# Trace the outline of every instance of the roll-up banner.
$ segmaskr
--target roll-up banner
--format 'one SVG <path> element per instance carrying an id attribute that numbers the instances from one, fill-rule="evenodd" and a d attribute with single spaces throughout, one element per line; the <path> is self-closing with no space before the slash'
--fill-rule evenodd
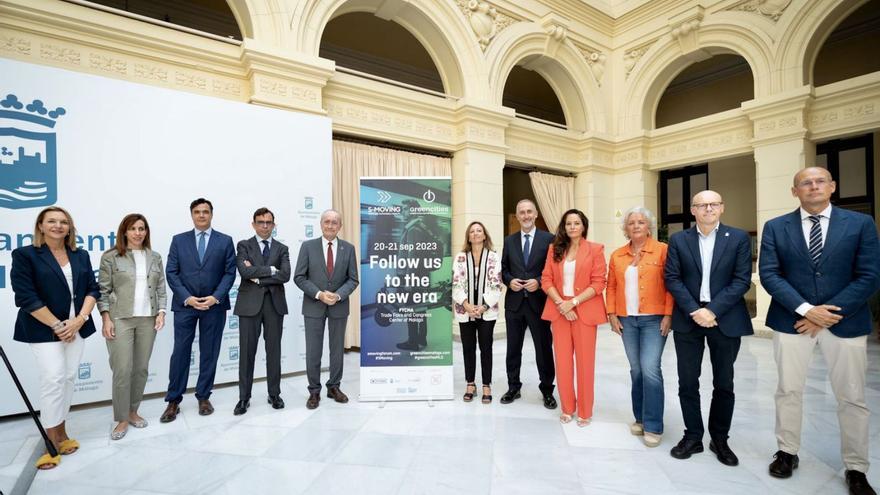
<path id="1" fill-rule="evenodd" d="M 360 180 L 361 220 L 361 338 L 360 399 L 366 401 L 451 399 L 453 391 L 451 287 L 451 177 L 419 177 L 373 178 L 365 177 Z"/>

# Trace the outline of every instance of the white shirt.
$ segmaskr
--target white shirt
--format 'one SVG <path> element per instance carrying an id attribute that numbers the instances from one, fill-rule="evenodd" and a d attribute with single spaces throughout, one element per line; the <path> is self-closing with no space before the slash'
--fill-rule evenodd
<path id="1" fill-rule="evenodd" d="M 625 293 L 626 311 L 628 316 L 638 316 L 642 314 L 639 311 L 639 292 L 638 267 L 630 264 L 625 271 Z"/>
<path id="2" fill-rule="evenodd" d="M 817 215 L 820 217 L 819 222 L 822 232 L 822 241 L 823 247 L 827 237 L 827 233 L 828 231 L 832 207 L 830 204 L 822 211 Z M 804 237 L 807 248 L 809 248 L 810 231 L 814 222 L 808 218 L 812 215 L 801 207 L 800 212 Z"/>
<path id="3" fill-rule="evenodd" d="M 575 297 L 574 288 L 575 278 L 576 260 L 570 260 L 572 261 L 565 260 L 563 267 L 563 295 L 566 297 Z"/>
<path id="4" fill-rule="evenodd" d="M 338 237 L 329 242 L 323 235 L 321 239 L 322 243 L 322 253 L 326 266 L 327 258 L 327 248 L 329 243 L 332 242 L 331 250 L 333 255 L 334 267 L 334 271 L 336 266 L 336 261 L 338 258 Z"/>
<path id="5" fill-rule="evenodd" d="M 63 273 L 67 282 L 70 293 L 71 299 L 71 305 L 69 318 L 73 318 L 75 316 L 74 297 L 74 292 L 73 275 L 71 265 L 68 261 L 68 264 L 61 267 Z"/>
<path id="6" fill-rule="evenodd" d="M 135 264 L 135 288 L 134 292 L 133 317 L 142 317 L 151 316 L 150 300 L 147 296 L 147 262 L 144 250 L 131 250 Z"/>
<path id="7" fill-rule="evenodd" d="M 327 248 L 331 241 L 332 243 L 331 248 L 331 252 L 333 256 L 334 264 L 333 264 L 335 272 L 336 268 L 336 260 L 338 260 L 338 245 L 339 241 L 338 237 L 329 242 L 323 235 L 321 239 L 322 243 L 322 253 L 326 266 L 327 258 Z M 315 300 L 319 299 L 319 294 L 324 291 L 318 291 L 315 295 Z"/>
<path id="8" fill-rule="evenodd" d="M 211 227 L 204 231 L 205 235 L 205 246 L 206 250 L 210 240 L 213 231 Z M 199 229 L 194 229 L 194 232 L 196 244 L 196 248 L 198 249 L 199 240 L 199 236 L 202 231 L 197 230 Z"/>
<path id="9" fill-rule="evenodd" d="M 531 256 L 531 248 L 534 246 L 535 234 L 537 230 L 534 226 L 532 230 L 528 232 L 521 230 L 521 247 L 524 253 L 525 245 L 526 235 L 529 235 L 530 247 L 530 258 Z"/>
<path id="10" fill-rule="evenodd" d="M 699 237 L 699 245 L 701 257 L 702 273 L 702 277 L 700 289 L 700 302 L 711 302 L 710 278 L 710 274 L 716 236 L 720 226 L 720 221 L 710 232 L 708 235 L 703 235 L 699 227 L 695 227 Z"/>
<path id="11" fill-rule="evenodd" d="M 826 241 L 829 227 L 832 208 L 830 203 L 823 211 L 819 213 L 819 222 L 821 229 L 822 243 L 823 247 Z M 808 218 L 812 215 L 801 206 L 800 212 L 804 237 L 807 248 L 809 249 L 810 231 L 814 222 Z M 815 305 L 805 302 L 798 306 L 795 311 L 801 316 L 805 316 L 808 311 L 812 309 Z"/>
<path id="12" fill-rule="evenodd" d="M 254 236 L 260 248 L 261 253 L 263 249 L 263 241 L 267 241 L 268 243 L 268 248 L 271 249 L 272 239 L 271 234 L 268 238 L 264 239 L 261 238 L 257 235 Z M 325 248 L 326 250 L 326 245 Z"/>

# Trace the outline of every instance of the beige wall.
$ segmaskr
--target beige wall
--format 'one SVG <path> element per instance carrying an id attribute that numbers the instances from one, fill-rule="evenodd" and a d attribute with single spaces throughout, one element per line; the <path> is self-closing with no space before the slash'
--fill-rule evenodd
<path id="1" fill-rule="evenodd" d="M 725 211 L 723 217 L 723 223 L 748 231 L 757 231 L 755 172 L 755 164 L 753 155 L 747 155 L 733 158 L 709 161 L 709 187 L 722 195 L 725 203 Z M 787 190 L 781 194 L 789 194 Z"/>

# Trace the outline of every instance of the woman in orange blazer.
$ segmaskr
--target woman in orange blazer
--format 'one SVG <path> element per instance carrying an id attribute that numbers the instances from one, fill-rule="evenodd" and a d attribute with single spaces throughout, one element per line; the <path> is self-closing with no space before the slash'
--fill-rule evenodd
<path id="1" fill-rule="evenodd" d="M 541 318 L 551 322 L 556 363 L 557 381 L 562 407 L 561 423 L 569 423 L 577 409 L 577 426 L 584 427 L 590 423 L 593 411 L 595 354 L 597 325 L 607 321 L 605 306 L 602 295 L 606 285 L 606 265 L 602 244 L 586 241 L 589 223 L 584 213 L 574 208 L 565 212 L 557 228 L 542 275 L 542 287 L 549 297 Z M 577 394 L 574 387 L 574 357 L 577 362 Z"/>
<path id="2" fill-rule="evenodd" d="M 606 298 L 608 315 L 612 330 L 622 337 L 624 347 L 630 366 L 632 407 L 635 421 L 630 427 L 631 433 L 643 437 L 644 444 L 649 447 L 655 447 L 661 444 L 665 396 L 661 364 L 662 355 L 671 324 L 673 301 L 672 295 L 665 289 L 664 268 L 667 256 L 667 244 L 655 240 L 650 236 L 655 225 L 654 214 L 642 207 L 633 207 L 623 216 L 622 229 L 629 242 L 613 252 L 610 258 Z"/>

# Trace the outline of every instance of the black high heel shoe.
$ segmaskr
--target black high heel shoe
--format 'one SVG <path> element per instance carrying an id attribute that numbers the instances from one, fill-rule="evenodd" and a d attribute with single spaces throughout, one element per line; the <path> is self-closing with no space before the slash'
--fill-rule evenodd
<path id="1" fill-rule="evenodd" d="M 466 387 L 466 391 L 463 396 L 463 402 L 471 402 L 474 398 L 476 387 L 475 383 L 468 383 Z"/>
<path id="2" fill-rule="evenodd" d="M 485 385 L 481 386 L 483 387 L 483 394 L 481 398 L 481 402 L 484 404 L 488 404 L 491 403 L 493 398 L 491 394 L 491 387 L 488 385 L 483 384 Z"/>

